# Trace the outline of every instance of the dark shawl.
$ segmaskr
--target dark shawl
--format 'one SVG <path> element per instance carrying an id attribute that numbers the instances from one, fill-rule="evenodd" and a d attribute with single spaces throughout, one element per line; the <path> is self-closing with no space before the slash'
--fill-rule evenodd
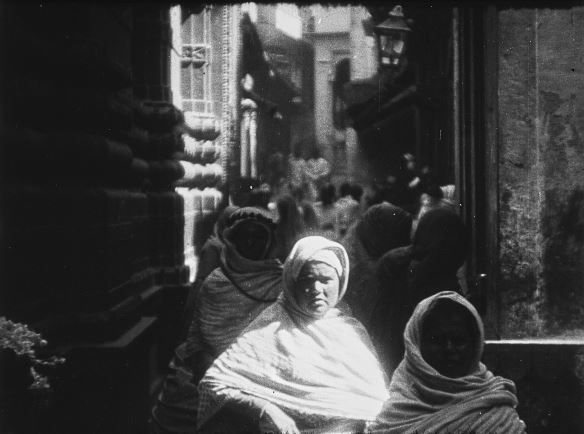
<path id="1" fill-rule="evenodd" d="M 401 208 L 388 203 L 382 203 L 371 207 L 366 211 L 356 227 L 357 234 L 367 253 L 371 258 L 376 259 L 391 249 L 405 245 L 409 243 L 411 223 L 411 216 Z"/>
<path id="2" fill-rule="evenodd" d="M 403 332 L 406 324 L 414 308 L 421 300 L 438 292 L 447 290 L 461 292 L 456 272 L 464 263 L 466 251 L 466 231 L 462 221 L 458 215 L 447 209 L 435 209 L 428 212 L 422 217 L 415 233 L 412 245 L 387 252 L 379 261 L 378 276 L 381 287 L 379 301 L 372 315 L 371 326 L 371 333 L 389 377 L 400 361 L 404 353 Z"/>
<path id="3" fill-rule="evenodd" d="M 409 237 L 412 219 L 407 212 L 396 206 L 386 203 L 382 203 L 369 208 L 355 225 L 351 226 L 341 243 L 345 246 L 349 256 L 350 262 L 349 287 L 345 299 L 353 311 L 355 317 L 368 327 L 373 309 L 377 303 L 380 289 L 377 271 L 378 261 L 383 254 L 395 248 L 409 244 Z"/>

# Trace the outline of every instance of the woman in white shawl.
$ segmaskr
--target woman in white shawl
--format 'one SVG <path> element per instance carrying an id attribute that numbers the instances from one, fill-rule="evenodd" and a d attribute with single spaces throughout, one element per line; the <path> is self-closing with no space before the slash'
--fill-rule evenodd
<path id="1" fill-rule="evenodd" d="M 390 386 L 390 397 L 370 432 L 394 434 L 434 434 L 459 433 L 488 434 L 521 434 L 525 432 L 525 425 L 519 418 L 515 409 L 517 402 L 514 383 L 510 380 L 494 375 L 480 362 L 484 344 L 483 324 L 475 308 L 465 299 L 455 292 L 444 291 L 422 300 L 417 306 L 406 327 L 404 335 L 405 345 L 405 357 L 394 373 Z"/>
<path id="2" fill-rule="evenodd" d="M 253 432 L 261 429 L 273 432 L 296 433 L 307 431 L 314 433 L 362 432 L 366 422 L 374 420 L 387 396 L 385 377 L 381 369 L 370 340 L 364 328 L 357 320 L 342 313 L 335 307 L 345 293 L 348 279 L 348 259 L 345 249 L 339 244 L 317 235 L 298 240 L 284 264 L 284 292 L 279 301 L 262 312 L 248 328 L 213 364 L 199 384 L 200 403 L 198 424 L 203 432 Z M 221 425 L 229 420 L 233 424 L 229 426 Z M 235 415 L 242 416 L 235 425 Z"/>

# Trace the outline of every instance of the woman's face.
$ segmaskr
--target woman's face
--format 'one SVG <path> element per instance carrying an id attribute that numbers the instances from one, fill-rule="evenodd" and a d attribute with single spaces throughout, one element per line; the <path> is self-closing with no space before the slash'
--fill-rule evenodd
<path id="1" fill-rule="evenodd" d="M 294 289 L 299 307 L 305 312 L 314 317 L 322 317 L 331 308 L 337 304 L 339 296 L 339 277 L 334 269 L 330 266 L 321 262 L 308 262 L 302 268 L 295 285 Z"/>
<path id="2" fill-rule="evenodd" d="M 234 237 L 233 241 L 239 254 L 248 259 L 253 260 L 260 260 L 265 258 L 267 250 L 268 244 L 270 241 L 270 234 L 266 227 L 253 221 L 248 221 L 240 224 Z"/>
<path id="3" fill-rule="evenodd" d="M 422 336 L 421 350 L 422 356 L 426 362 L 444 376 L 452 378 L 458 378 L 469 374 L 471 369 L 476 349 L 473 337 L 473 329 L 463 315 L 454 312 L 447 315 L 438 315 L 427 318 L 424 322 Z"/>

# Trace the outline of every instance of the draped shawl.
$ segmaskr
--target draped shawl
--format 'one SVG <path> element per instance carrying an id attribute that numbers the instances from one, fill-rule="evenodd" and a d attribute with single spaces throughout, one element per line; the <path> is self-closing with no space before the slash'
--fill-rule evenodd
<path id="1" fill-rule="evenodd" d="M 318 419 L 367 421 L 375 418 L 387 396 L 385 377 L 381 369 L 366 331 L 358 321 L 341 313 L 337 308 L 331 308 L 321 319 L 310 318 L 300 307 L 293 292 L 296 280 L 304 264 L 314 258 L 327 258 L 318 254 L 321 249 L 329 249 L 335 253 L 344 270 L 340 275 L 339 300 L 344 293 L 348 278 L 348 259 L 344 248 L 339 244 L 318 236 L 302 238 L 294 247 L 284 265 L 284 293 L 277 303 L 266 309 L 248 328 L 214 363 L 199 384 L 201 399 L 199 410 L 199 427 L 228 401 L 232 389 L 272 402 L 295 419 L 299 426 L 310 426 L 310 420 Z"/>
<path id="2" fill-rule="evenodd" d="M 227 225 L 228 220 L 233 213 L 238 209 L 238 207 L 229 205 L 220 214 L 214 225 L 213 232 L 206 241 L 201 249 L 197 271 L 197 280 L 202 281 L 219 265 L 219 260 L 223 243 L 223 231 Z"/>
<path id="3" fill-rule="evenodd" d="M 410 266 L 411 282 L 412 287 L 416 289 L 417 295 L 416 303 L 437 291 L 431 289 L 439 286 L 443 289 L 452 289 L 459 288 L 457 273 L 458 269 L 462 266 L 465 260 L 467 244 L 467 236 L 465 227 L 460 217 L 449 209 L 437 208 L 429 211 L 422 216 L 414 235 L 412 250 L 412 258 Z"/>
<path id="4" fill-rule="evenodd" d="M 199 353 L 196 360 L 202 363 L 196 367 L 188 361 L 193 355 L 202 351 L 213 358 L 217 356 L 227 348 L 262 310 L 275 302 L 282 291 L 282 264 L 278 259 L 250 260 L 240 255 L 227 236 L 221 242 L 221 250 L 218 267 L 206 278 L 197 294 L 196 308 L 197 312 L 192 322 L 185 342 L 178 346 L 169 367 L 169 371 L 152 413 L 153 419 L 161 428 L 173 432 L 194 432 L 196 428 L 197 410 L 199 399 L 196 382 L 203 374 L 208 365 Z M 263 213 L 251 208 L 245 208 L 239 211 L 229 210 L 231 226 L 250 218 L 270 227 L 270 221 Z M 219 240 L 220 227 L 217 234 Z"/>
<path id="5" fill-rule="evenodd" d="M 418 304 L 406 327 L 404 335 L 406 348 L 405 357 L 396 370 L 390 385 L 390 397 L 372 428 L 372 432 L 394 434 L 432 433 L 519 434 L 524 432 L 525 426 L 518 416 L 515 410 L 517 403 L 514 383 L 510 380 L 494 375 L 479 361 L 482 355 L 484 338 L 483 324 L 476 310 L 466 299 L 454 292 L 444 291 L 425 299 Z M 476 320 L 479 334 L 475 349 L 474 369 L 471 374 L 458 378 L 450 378 L 442 375 L 423 360 L 420 348 L 423 321 L 434 305 L 439 299 L 450 299 L 468 309 Z"/>
<path id="6" fill-rule="evenodd" d="M 200 290 L 197 303 L 198 315 L 195 319 L 187 340 L 187 354 L 192 354 L 202 346 L 216 357 L 230 345 L 258 314 L 271 304 L 275 302 L 282 291 L 282 264 L 278 259 L 250 260 L 240 255 L 234 245 L 225 238 L 221 258 L 221 266 L 215 270 L 207 277 Z"/>

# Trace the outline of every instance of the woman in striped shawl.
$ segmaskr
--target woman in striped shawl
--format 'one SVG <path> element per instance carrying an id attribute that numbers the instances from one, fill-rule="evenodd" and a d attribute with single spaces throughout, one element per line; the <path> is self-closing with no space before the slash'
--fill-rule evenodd
<path id="1" fill-rule="evenodd" d="M 178 347 L 170 364 L 170 370 L 152 413 L 152 425 L 156 433 L 195 433 L 196 427 L 198 400 L 197 383 L 211 364 L 239 335 L 261 311 L 276 301 L 282 290 L 282 263 L 276 258 L 275 225 L 268 212 L 247 206 L 234 211 L 229 218 L 223 237 L 224 246 L 221 253 L 219 266 L 204 281 L 196 298 L 195 313 L 186 341 Z"/>

